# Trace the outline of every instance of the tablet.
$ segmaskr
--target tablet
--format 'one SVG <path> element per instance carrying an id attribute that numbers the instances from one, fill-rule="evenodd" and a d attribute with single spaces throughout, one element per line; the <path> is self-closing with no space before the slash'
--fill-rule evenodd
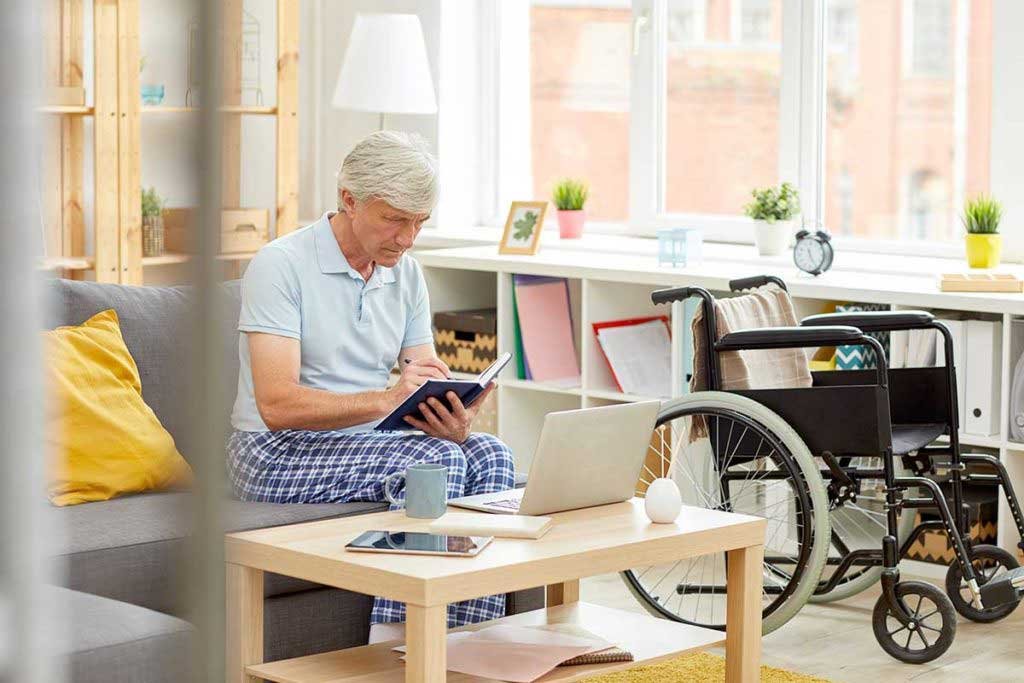
<path id="1" fill-rule="evenodd" d="M 345 550 L 367 552 L 472 557 L 476 555 L 493 540 L 493 536 L 479 537 L 475 536 L 439 535 L 416 532 L 392 532 L 375 530 L 365 532 L 345 546 Z"/>

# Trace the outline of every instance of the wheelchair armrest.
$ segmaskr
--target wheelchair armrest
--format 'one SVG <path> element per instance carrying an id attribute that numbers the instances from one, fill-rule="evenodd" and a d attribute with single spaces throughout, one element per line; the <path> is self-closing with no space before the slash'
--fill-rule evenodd
<path id="1" fill-rule="evenodd" d="M 930 327 L 935 317 L 931 313 L 924 311 L 878 311 L 874 312 L 844 312 L 820 314 L 807 317 L 801 321 L 801 326 L 808 327 L 843 325 L 853 326 L 864 332 L 892 331 L 918 329 Z"/>
<path id="2" fill-rule="evenodd" d="M 835 325 L 826 327 L 793 327 L 759 328 L 731 332 L 721 337 L 715 345 L 716 351 L 744 350 L 844 345 L 865 343 L 865 335 L 856 327 Z"/>
<path id="3" fill-rule="evenodd" d="M 888 387 L 888 372 L 884 349 L 877 340 L 864 334 L 862 330 L 855 327 L 835 325 L 825 326 L 763 328 L 736 331 L 726 334 L 715 343 L 714 348 L 715 352 L 787 348 L 800 348 L 824 346 L 858 345 L 871 347 L 875 351 L 877 359 L 876 373 L 878 386 L 884 388 Z"/>

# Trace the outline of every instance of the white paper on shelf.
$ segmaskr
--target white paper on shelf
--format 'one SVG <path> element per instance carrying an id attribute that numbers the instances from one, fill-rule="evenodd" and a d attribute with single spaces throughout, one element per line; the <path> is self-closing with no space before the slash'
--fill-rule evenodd
<path id="1" fill-rule="evenodd" d="M 598 329 L 597 337 L 603 351 L 624 393 L 653 397 L 669 397 L 671 392 L 670 386 L 671 364 L 671 346 L 667 327 L 661 319 L 643 323 Z"/>
<path id="2" fill-rule="evenodd" d="M 519 683 L 531 683 L 556 667 L 562 662 L 577 656 L 610 648 L 612 644 L 591 634 L 563 633 L 553 630 L 500 624 L 475 631 L 448 633 L 446 643 L 447 670 L 469 675 Z M 400 645 L 392 650 L 404 653 L 407 649 Z"/>

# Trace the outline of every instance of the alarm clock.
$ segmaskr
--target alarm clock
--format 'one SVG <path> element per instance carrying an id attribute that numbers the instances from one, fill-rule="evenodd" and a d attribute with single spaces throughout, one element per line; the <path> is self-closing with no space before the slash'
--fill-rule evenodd
<path id="1" fill-rule="evenodd" d="M 797 233 L 793 256 L 795 265 L 803 271 L 816 276 L 822 274 L 830 268 L 833 261 L 834 253 L 829 234 L 820 230 L 813 232 L 802 230 Z"/>

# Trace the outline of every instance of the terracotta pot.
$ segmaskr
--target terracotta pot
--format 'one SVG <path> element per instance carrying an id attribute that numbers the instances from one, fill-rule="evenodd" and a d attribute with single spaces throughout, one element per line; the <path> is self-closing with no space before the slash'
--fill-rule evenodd
<path id="1" fill-rule="evenodd" d="M 557 216 L 559 227 L 560 238 L 565 239 L 575 239 L 583 237 L 583 230 L 586 217 L 586 211 L 582 210 L 557 210 Z"/>

